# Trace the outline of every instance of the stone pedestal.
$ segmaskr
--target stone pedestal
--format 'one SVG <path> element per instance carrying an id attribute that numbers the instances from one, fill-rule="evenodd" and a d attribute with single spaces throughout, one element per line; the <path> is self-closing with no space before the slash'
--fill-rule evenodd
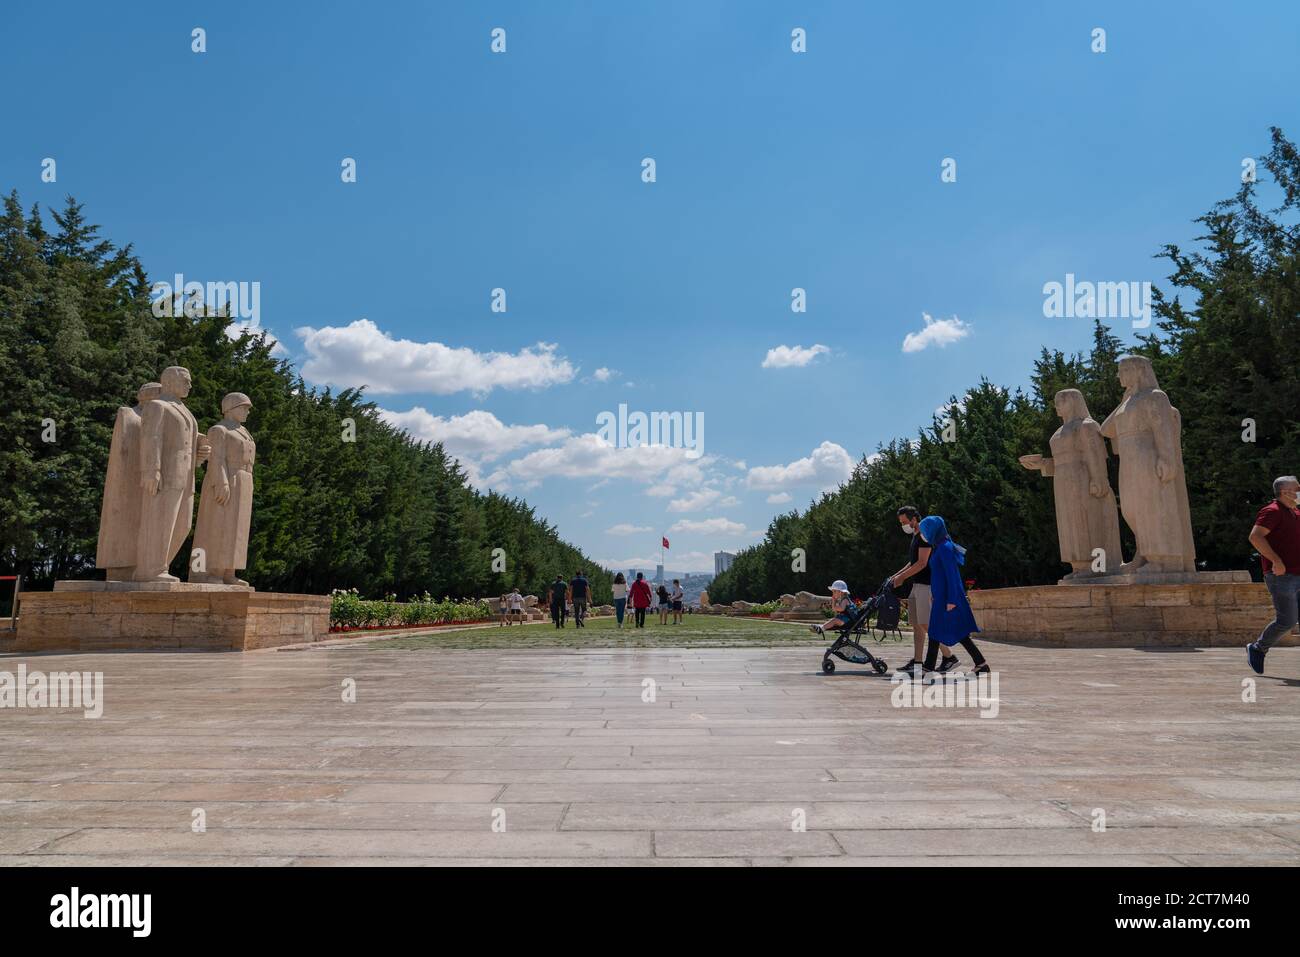
<path id="1" fill-rule="evenodd" d="M 982 632 L 977 638 L 1010 643 L 1062 647 L 1245 647 L 1274 617 L 1271 601 L 1263 584 L 1235 582 L 1198 582 L 1173 584 L 1082 584 L 1037 586 L 970 591 L 968 598 Z M 1300 637 L 1293 632 L 1279 643 L 1287 646 L 1300 645 Z"/>
<path id="2" fill-rule="evenodd" d="M 92 652 L 114 650 L 174 650 L 242 651 L 323 640 L 329 636 L 330 597 L 324 596 L 257 592 L 247 587 L 190 583 L 78 582 L 56 582 L 53 592 L 28 592 L 23 595 L 15 638 L 0 644 L 0 649 L 21 652 Z"/>

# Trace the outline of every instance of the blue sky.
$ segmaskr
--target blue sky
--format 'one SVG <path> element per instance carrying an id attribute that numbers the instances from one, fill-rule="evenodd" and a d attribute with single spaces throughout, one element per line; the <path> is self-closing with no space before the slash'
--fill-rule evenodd
<path id="1" fill-rule="evenodd" d="M 718 2 L 556 3 L 269 4 L 265 3 L 27 3 L 6 11 L 0 53 L 5 120 L 0 138 L 0 187 L 49 207 L 73 193 L 113 241 L 132 242 L 153 278 L 260 282 L 260 320 L 314 384 L 369 384 L 372 397 L 414 434 L 446 440 L 481 485 L 523 495 L 588 553 L 621 567 L 653 563 L 661 532 L 671 538 L 670 569 L 712 569 L 711 552 L 755 543 L 774 513 L 805 504 L 883 440 L 914 433 L 947 398 L 984 377 L 1022 386 L 1040 348 L 1084 349 L 1091 321 L 1043 317 L 1043 284 L 1071 274 L 1096 281 L 1164 281 L 1163 242 L 1191 243 L 1194 217 L 1237 189 L 1242 158 L 1266 151 L 1270 124 L 1296 135 L 1300 7 L 1289 3 L 899 4 Z M 704 414 L 704 453 L 601 446 L 595 417 L 619 407 Z M 935 324 L 912 352 L 903 343 L 930 316 Z M 805 365 L 764 363 L 781 346 Z M 806 289 L 807 312 L 791 312 L 792 288 Z M 207 52 L 192 53 L 192 28 L 206 29 Z M 341 182 L 343 158 L 356 159 L 357 182 Z M 490 51 L 492 29 L 506 30 L 506 53 Z M 57 160 L 57 182 L 41 182 L 44 158 Z M 795 27 L 806 29 L 807 53 L 790 50 Z M 506 313 L 490 310 L 492 289 L 506 290 Z M 956 159 L 956 182 L 941 182 L 943 159 Z M 1106 52 L 1091 52 L 1095 27 L 1106 30 Z M 642 182 L 643 158 L 655 159 L 656 182 Z"/>

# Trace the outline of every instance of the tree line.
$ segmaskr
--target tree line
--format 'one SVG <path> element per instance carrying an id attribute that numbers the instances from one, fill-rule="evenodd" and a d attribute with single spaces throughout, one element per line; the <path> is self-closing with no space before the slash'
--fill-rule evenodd
<path id="1" fill-rule="evenodd" d="M 220 419 L 220 398 L 229 391 L 244 392 L 254 403 L 248 425 L 257 443 L 256 485 L 246 578 L 258 589 L 324 594 L 336 588 L 356 588 L 364 595 L 483 597 L 518 588 L 539 595 L 547 582 L 583 567 L 593 581 L 595 602 L 610 601 L 610 574 L 568 542 L 524 500 L 472 489 L 461 466 L 437 443 L 421 442 L 384 422 L 361 390 L 319 390 L 308 386 L 289 363 L 273 355 L 274 342 L 261 332 L 229 336 L 229 311 L 151 309 L 150 281 L 130 245 L 120 247 L 102 237 L 72 197 L 46 221 L 38 205 L 25 214 L 16 190 L 4 198 L 0 234 L 0 574 L 22 573 L 26 588 L 48 588 L 58 579 L 92 578 L 104 476 L 116 411 L 169 364 L 190 368 L 195 388 L 186 402 L 203 429 Z M 190 545 L 187 540 L 170 571 L 185 579 Z"/>
<path id="2" fill-rule="evenodd" d="M 1044 349 L 1034 364 L 1028 388 L 1009 390 L 982 379 L 962 396 L 949 396 L 951 425 L 938 416 L 913 439 L 896 439 L 861 459 L 849 481 L 808 506 L 773 518 L 762 542 L 739 553 L 730 569 L 708 587 L 711 602 L 760 601 L 804 589 L 823 594 L 827 582 L 844 577 L 857 594 L 868 594 L 903 564 L 905 542 L 894 513 L 907 503 L 946 517 L 955 540 L 969 548 L 965 574 L 978 588 L 1054 583 L 1070 568 L 1059 561 L 1051 481 L 1018 465 L 1019 455 L 1048 452 L 1048 439 L 1060 424 L 1051 402 L 1057 390 L 1074 387 L 1084 392 L 1092 417 L 1101 422 L 1121 401 L 1116 359 L 1126 352 L 1150 357 L 1160 383 L 1182 415 L 1182 442 L 1199 568 L 1210 570 L 1256 568 L 1247 536 L 1255 511 L 1270 500 L 1272 478 L 1300 471 L 1300 374 L 1300 155 L 1281 130 L 1273 128 L 1271 150 L 1259 160 L 1280 193 L 1280 206 L 1262 208 L 1253 179 L 1194 221 L 1203 228 L 1194 250 L 1168 244 L 1156 254 L 1171 265 L 1172 299 L 1155 290 L 1153 327 L 1127 346 L 1102 323 L 1095 322 L 1092 348 L 1082 355 Z M 1133 554 L 1133 536 L 1120 522 L 1125 556 Z M 1118 490 L 1116 458 L 1110 457 L 1112 487 Z M 793 550 L 804 549 L 802 564 Z"/>

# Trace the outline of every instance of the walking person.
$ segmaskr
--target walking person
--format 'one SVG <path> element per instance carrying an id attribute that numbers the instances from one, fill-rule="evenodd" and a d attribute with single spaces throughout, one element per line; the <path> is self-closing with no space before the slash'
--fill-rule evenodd
<path id="1" fill-rule="evenodd" d="M 660 623 L 664 625 L 668 625 L 668 617 L 670 605 L 670 600 L 669 593 L 662 581 L 657 588 L 658 607 Z"/>
<path id="2" fill-rule="evenodd" d="M 524 599 L 517 586 L 512 586 L 511 592 L 508 597 L 510 612 L 510 623 L 524 624 L 523 619 Z"/>
<path id="3" fill-rule="evenodd" d="M 585 627 L 585 621 L 590 595 L 590 585 L 584 571 L 580 569 L 569 583 L 574 612 L 575 627 L 580 628 Z"/>
<path id="4" fill-rule="evenodd" d="M 627 601 L 628 587 L 623 573 L 619 572 L 615 576 L 612 586 L 612 593 L 617 623 L 617 628 L 622 629 Z"/>
<path id="5" fill-rule="evenodd" d="M 1300 494 L 1300 480 L 1294 474 L 1277 478 L 1273 484 L 1275 500 L 1258 511 L 1248 539 L 1259 554 L 1265 583 L 1274 607 L 1275 617 L 1264 629 L 1256 641 L 1247 646 L 1249 666 L 1258 674 L 1263 674 L 1265 656 L 1270 648 L 1295 627 L 1300 619 L 1300 510 L 1297 499 Z"/>
<path id="6" fill-rule="evenodd" d="M 910 536 L 907 564 L 890 578 L 891 587 L 897 590 L 905 585 L 910 589 L 900 594 L 908 601 L 908 620 L 913 632 L 913 659 L 897 670 L 902 673 L 914 676 L 916 668 L 921 667 L 926 644 L 931 607 L 931 576 L 929 564 L 932 549 L 917 533 L 921 520 L 920 512 L 915 506 L 905 505 L 898 508 L 896 514 L 902 530 Z M 958 664 L 958 658 L 945 646 L 941 646 L 944 658 L 938 668 L 941 673 L 949 671 Z"/>
<path id="7" fill-rule="evenodd" d="M 568 588 L 561 575 L 557 575 L 554 581 L 548 590 L 551 616 L 556 628 L 564 628 L 565 604 Z"/>
<path id="8" fill-rule="evenodd" d="M 673 624 L 678 624 L 682 623 L 683 613 L 684 591 L 681 586 L 680 580 L 674 578 L 671 596 L 673 619 Z"/>
<path id="9" fill-rule="evenodd" d="M 644 579 L 643 573 L 638 572 L 630 590 L 636 628 L 644 628 L 646 612 L 651 602 L 651 590 L 648 583 Z"/>
<path id="10" fill-rule="evenodd" d="M 928 646 L 923 668 L 926 672 L 934 670 L 941 647 L 959 644 L 970 654 L 974 666 L 971 673 L 975 675 L 990 673 L 990 669 L 980 650 L 969 636 L 979 630 L 968 601 L 959 568 L 965 562 L 965 550 L 952 541 L 942 517 L 933 515 L 921 520 L 917 532 L 930 547 L 931 593 L 932 600 L 928 627 Z"/>

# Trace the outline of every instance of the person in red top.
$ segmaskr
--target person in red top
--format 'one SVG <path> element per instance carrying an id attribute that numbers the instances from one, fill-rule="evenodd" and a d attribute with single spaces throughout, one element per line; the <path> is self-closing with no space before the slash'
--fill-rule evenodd
<path id="1" fill-rule="evenodd" d="M 630 594 L 635 616 L 635 627 L 644 628 L 646 612 L 651 603 L 651 597 L 652 593 L 649 585 L 644 579 L 643 573 L 638 572 L 635 580 L 630 589 Z"/>
<path id="2" fill-rule="evenodd" d="M 1300 510 L 1297 506 L 1300 482 L 1296 475 L 1278 477 L 1273 484 L 1276 500 L 1259 511 L 1249 537 L 1250 542 L 1260 554 L 1264 579 L 1275 609 L 1275 620 L 1265 627 L 1258 639 L 1247 646 L 1249 665 L 1257 673 L 1262 675 L 1265 653 L 1295 626 L 1300 618 Z"/>

